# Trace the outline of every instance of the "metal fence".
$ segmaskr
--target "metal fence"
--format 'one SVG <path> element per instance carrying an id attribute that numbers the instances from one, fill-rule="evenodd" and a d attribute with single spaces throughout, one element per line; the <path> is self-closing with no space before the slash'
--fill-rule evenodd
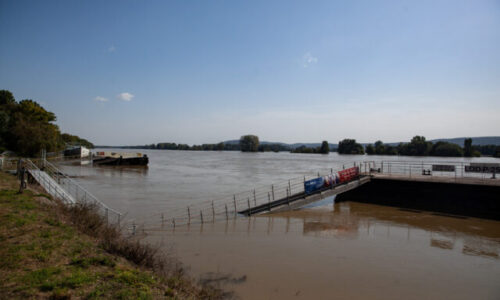
<path id="1" fill-rule="evenodd" d="M 371 162 L 369 171 L 368 172 L 384 174 L 390 176 L 398 176 L 411 178 L 416 177 L 444 177 L 454 179 L 468 178 L 481 180 L 496 179 L 499 168 L 500 164 L 488 163 L 481 163 L 451 162 L 441 161 L 437 162 L 429 161 L 414 162 L 406 161 L 381 161 L 377 162 Z"/>
<path id="2" fill-rule="evenodd" d="M 31 170 L 43 171 L 55 181 L 53 182 L 40 175 L 36 180 L 42 180 L 44 184 L 42 184 L 48 188 L 47 192 L 67 204 L 72 204 L 71 202 L 86 204 L 92 204 L 96 206 L 100 214 L 103 215 L 108 223 L 120 225 L 123 215 L 119 212 L 107 206 L 91 193 L 76 182 L 51 163 L 43 159 L 36 159 L 32 160 L 26 159 L 26 167 Z"/>
<path id="3" fill-rule="evenodd" d="M 360 161 L 358 162 L 336 162 L 335 165 L 342 167 L 337 170 L 332 168 L 323 170 L 313 175 L 311 174 L 272 184 L 230 195 L 211 201 L 205 201 L 195 205 L 190 205 L 182 208 L 156 213 L 145 218 L 129 220 L 128 227 L 131 233 L 135 233 L 141 230 L 152 229 L 158 229 L 196 223 L 206 223 L 238 217 L 238 212 L 281 199 L 304 193 L 304 182 L 322 176 L 331 175 L 342 169 L 357 166 L 362 175 L 368 175 L 381 174 L 389 176 L 396 176 L 409 178 L 416 177 L 443 177 L 452 179 L 467 178 L 472 178 L 480 180 L 489 180 L 495 174 L 486 172 L 478 173 L 467 171 L 471 164 L 463 162 L 429 162 L 389 161 Z"/>
<path id="4" fill-rule="evenodd" d="M 171 227 L 188 224 L 213 222 L 226 219 L 235 218 L 239 216 L 238 212 L 253 208 L 261 205 L 268 204 L 276 200 L 289 198 L 304 193 L 304 185 L 305 181 L 324 176 L 336 174 L 338 170 L 331 168 L 320 170 L 316 173 L 294 178 L 268 185 L 257 187 L 253 189 L 212 200 L 204 201 L 194 205 L 189 205 L 182 208 L 156 213 L 145 218 L 130 219 L 127 224 L 131 234 L 133 234 L 144 229 Z M 368 163 L 351 162 L 343 164 L 343 168 L 359 166 L 361 170 L 369 171 L 370 168 Z"/>

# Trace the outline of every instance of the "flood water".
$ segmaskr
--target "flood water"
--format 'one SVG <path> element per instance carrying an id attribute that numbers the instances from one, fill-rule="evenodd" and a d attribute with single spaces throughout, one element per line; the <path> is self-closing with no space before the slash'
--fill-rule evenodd
<path id="1" fill-rule="evenodd" d="M 219 283 L 242 299 L 399 299 L 403 298 L 418 299 L 500 299 L 500 221 L 443 216 L 425 212 L 406 211 L 397 208 L 351 202 L 333 203 L 333 199 L 326 199 L 315 206 L 292 212 L 247 218 L 239 217 L 198 224 L 146 231 L 145 241 L 172 251 L 187 266 L 194 277 Z M 64 166 L 64 171 L 75 176 L 80 183 L 105 203 L 133 218 L 146 217 L 164 211 L 183 209 L 187 205 L 224 197 L 231 194 L 295 177 L 310 175 L 366 160 L 442 161 L 461 162 L 500 162 L 493 158 L 426 158 L 330 155 L 278 153 L 201 152 L 153 150 L 140 150 L 151 158 L 149 168 L 124 168 L 76 166 Z"/>

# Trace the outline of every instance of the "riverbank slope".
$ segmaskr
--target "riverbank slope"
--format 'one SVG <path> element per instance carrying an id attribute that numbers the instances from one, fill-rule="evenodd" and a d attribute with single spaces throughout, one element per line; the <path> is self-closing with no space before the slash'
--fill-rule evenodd
<path id="1" fill-rule="evenodd" d="M 96 215 L 88 208 L 80 208 L 79 213 L 84 213 L 87 220 L 95 218 L 94 228 L 83 227 L 82 217 L 76 217 L 74 209 L 65 207 L 36 190 L 25 190 L 22 195 L 17 192 L 18 183 L 14 176 L 0 172 L 0 299 L 31 298 L 69 299 L 73 297 L 92 299 L 217 299 L 223 296 L 221 292 L 210 287 L 199 287 L 183 274 L 182 270 L 176 262 L 156 257 L 157 253 L 153 249 L 114 235 L 113 230 L 99 221 L 100 217 Z M 106 231 L 105 236 L 96 235 Z"/>

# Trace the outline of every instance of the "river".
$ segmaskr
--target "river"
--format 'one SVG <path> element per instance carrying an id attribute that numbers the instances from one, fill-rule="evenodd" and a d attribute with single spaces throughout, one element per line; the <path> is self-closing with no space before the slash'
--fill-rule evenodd
<path id="1" fill-rule="evenodd" d="M 500 222 L 482 219 L 449 217 L 425 212 L 406 211 L 396 208 L 350 202 L 334 203 L 332 198 L 318 204 L 298 211 L 250 218 L 243 217 L 147 232 L 145 241 L 169 249 L 187 266 L 189 273 L 196 278 L 217 282 L 241 299 L 401 299 L 441 299 L 447 297 L 455 299 L 500 299 Z M 109 206 L 126 213 L 128 218 L 146 218 L 159 212 L 183 209 L 187 206 L 224 197 L 243 191 L 296 177 L 338 169 L 353 162 L 389 160 L 409 161 L 496 162 L 500 160 L 492 158 L 456 158 L 338 155 L 275 153 L 205 152 L 157 150 L 139 150 L 150 158 L 149 168 L 114 167 L 64 166 L 64 170 Z"/>

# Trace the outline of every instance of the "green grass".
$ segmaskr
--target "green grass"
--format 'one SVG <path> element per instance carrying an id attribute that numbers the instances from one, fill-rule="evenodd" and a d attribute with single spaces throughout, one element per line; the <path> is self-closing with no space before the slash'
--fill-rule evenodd
<path id="1" fill-rule="evenodd" d="M 36 197 L 51 198 L 45 195 L 27 190 L 22 194 L 18 194 L 16 190 L 3 188 L 0 192 L 0 264 L 0 299 L 48 298 L 57 299 L 81 298 L 86 299 L 194 299 L 203 297 L 200 289 L 192 285 L 184 277 L 174 275 L 169 279 L 154 274 L 151 270 L 140 268 L 119 255 L 107 253 L 97 239 L 86 234 L 70 223 L 62 210 L 57 210 L 55 206 L 40 203 Z M 13 177 L 0 172 L 0 186 L 15 186 Z M 169 282 L 178 284 L 172 287 Z"/>

